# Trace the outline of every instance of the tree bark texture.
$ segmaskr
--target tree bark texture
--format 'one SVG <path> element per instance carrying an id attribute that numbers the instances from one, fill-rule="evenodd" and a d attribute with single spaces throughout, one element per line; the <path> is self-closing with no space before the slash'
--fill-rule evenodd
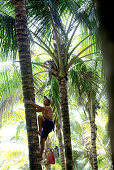
<path id="1" fill-rule="evenodd" d="M 22 81 L 23 93 L 24 99 L 30 99 L 30 98 L 34 101 L 35 99 L 33 82 L 32 71 L 31 61 L 30 52 L 30 46 L 28 37 L 27 22 L 26 15 L 26 11 L 25 0 L 12 0 L 14 4 L 15 10 L 15 19 L 16 35 L 18 47 L 20 63 L 21 73 Z M 41 166 L 41 160 L 39 146 L 38 136 L 36 131 L 37 129 L 37 124 L 35 108 L 31 105 L 25 104 L 26 125 L 27 129 L 28 138 L 29 156 L 30 170 L 38 170 L 42 169 Z"/>
<path id="2" fill-rule="evenodd" d="M 71 138 L 70 127 L 69 112 L 68 107 L 68 103 L 67 98 L 68 100 L 67 93 L 67 82 L 66 78 L 60 78 L 59 82 L 60 94 L 61 111 L 62 112 L 63 128 L 63 132 L 64 140 L 65 150 L 66 164 L 66 168 L 67 170 L 71 170 L 73 169 L 72 154 Z"/>
<path id="3" fill-rule="evenodd" d="M 62 170 L 65 170 L 65 163 L 64 152 L 62 139 L 63 139 L 61 131 L 60 124 L 57 122 L 56 121 L 57 133 L 59 142 L 60 154 L 61 160 Z"/>
<path id="4" fill-rule="evenodd" d="M 48 160 L 48 154 L 50 150 L 51 146 L 51 144 L 49 136 L 48 135 L 48 139 L 46 141 L 45 152 L 47 160 Z M 51 166 L 48 161 L 48 164 L 45 164 L 46 170 L 51 170 Z"/>
<path id="5" fill-rule="evenodd" d="M 92 150 L 92 169 L 94 170 L 98 170 L 97 157 L 96 143 L 96 128 L 95 121 L 90 121 L 91 132 L 91 136 Z"/>
<path id="6" fill-rule="evenodd" d="M 102 52 L 104 59 L 104 63 L 105 61 L 104 67 L 107 79 L 108 90 L 109 106 L 109 133 L 111 141 L 112 159 L 113 168 L 114 166 L 114 129 L 114 26 L 113 22 L 114 10 L 114 2 L 112 1 L 108 1 L 108 4 L 107 1 L 100 0 L 96 0 L 96 5 L 97 13 L 99 24 L 99 30 L 100 40 Z"/>

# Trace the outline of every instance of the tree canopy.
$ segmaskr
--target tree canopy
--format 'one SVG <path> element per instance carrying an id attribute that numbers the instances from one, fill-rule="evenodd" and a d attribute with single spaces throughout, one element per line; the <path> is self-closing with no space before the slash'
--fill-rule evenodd
<path id="1" fill-rule="evenodd" d="M 44 1 L 26 0 L 27 21 L 28 25 L 28 32 L 30 43 L 30 50 L 32 70 L 36 100 L 36 104 L 43 105 L 44 95 L 52 97 L 52 102 L 51 106 L 53 110 L 55 123 L 55 131 L 50 134 L 45 146 L 45 152 L 42 163 L 42 168 L 61 169 L 65 169 L 65 163 L 68 169 L 68 153 L 66 154 L 66 140 L 71 137 L 71 144 L 73 167 L 75 169 L 94 169 L 94 165 L 98 169 L 112 169 L 110 142 L 107 125 L 108 123 L 108 106 L 106 90 L 107 86 L 103 68 L 104 61 L 99 44 L 98 31 L 98 22 L 96 16 L 96 7 L 94 1 L 86 1 L 62 0 Z M 3 169 L 14 168 L 29 169 L 29 161 L 27 143 L 28 145 L 27 132 L 27 123 L 25 119 L 22 90 L 21 70 L 19 64 L 20 62 L 16 38 L 16 32 L 14 8 L 12 2 L 7 0 L 8 1 L 0 1 L 0 82 L 0 123 L 1 153 L 0 160 L 1 158 L 0 168 Z M 55 146 L 59 146 L 60 157 L 56 158 L 55 165 L 49 165 L 47 156 Z M 68 116 L 68 123 L 66 123 L 70 128 L 71 132 L 68 132 L 69 137 L 67 139 L 65 136 L 65 116 Z M 61 92 L 61 85 L 65 79 L 66 83 L 66 92 Z M 68 106 L 66 115 L 64 114 L 64 105 Z M 6 148 L 7 145 L 11 146 L 14 145 L 14 148 Z M 8 131 L 11 127 L 11 132 L 8 136 Z M 96 154 L 95 156 L 93 148 L 96 148 Z M 93 162 L 95 157 L 97 163 Z M 69 94 L 64 98 L 65 93 Z M 62 101 L 62 99 L 66 101 L 66 103 Z M 92 121 L 94 125 L 92 129 Z M 5 132 L 8 137 L 5 137 Z M 92 136 L 94 131 L 94 138 Z"/>

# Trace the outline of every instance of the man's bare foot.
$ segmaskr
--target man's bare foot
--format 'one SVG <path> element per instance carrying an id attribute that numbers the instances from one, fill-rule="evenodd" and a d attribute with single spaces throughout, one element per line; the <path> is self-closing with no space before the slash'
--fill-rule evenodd
<path id="1" fill-rule="evenodd" d="M 42 136 L 41 135 L 41 131 L 37 131 L 38 135 Z"/>

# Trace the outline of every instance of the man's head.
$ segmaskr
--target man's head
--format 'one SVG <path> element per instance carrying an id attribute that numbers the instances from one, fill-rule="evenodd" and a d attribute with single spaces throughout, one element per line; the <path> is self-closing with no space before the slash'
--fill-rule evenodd
<path id="1" fill-rule="evenodd" d="M 49 106 L 51 103 L 51 98 L 46 96 L 44 96 L 44 104 L 45 106 Z"/>

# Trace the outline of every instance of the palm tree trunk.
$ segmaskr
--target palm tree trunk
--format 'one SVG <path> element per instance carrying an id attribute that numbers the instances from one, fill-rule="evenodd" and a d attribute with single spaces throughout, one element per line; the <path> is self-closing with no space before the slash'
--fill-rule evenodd
<path id="1" fill-rule="evenodd" d="M 99 28 L 100 38 L 102 53 L 104 58 L 105 66 L 105 71 L 107 79 L 108 90 L 109 106 L 109 133 L 111 141 L 112 159 L 113 168 L 114 166 L 114 130 L 114 25 L 112 21 L 113 21 L 113 1 L 110 1 L 108 4 L 107 1 L 97 0 L 96 0 L 96 4 L 97 14 L 99 22 Z"/>
<path id="2" fill-rule="evenodd" d="M 25 4 L 25 0 L 12 0 L 14 4 L 15 8 L 15 20 L 16 34 L 18 47 L 19 53 L 20 64 L 22 80 L 23 92 L 24 99 L 30 99 L 30 98 L 34 101 L 35 99 L 33 82 L 32 71 L 31 63 L 30 50 L 30 46 L 28 36 L 27 28 L 26 9 Z M 29 155 L 30 169 L 33 170 L 38 170 L 42 169 L 40 164 L 41 162 L 40 154 L 38 137 L 36 132 L 37 128 L 36 113 L 34 107 L 33 107 L 30 105 L 25 104 L 26 123 L 27 129 L 28 139 Z"/>
<path id="3" fill-rule="evenodd" d="M 96 128 L 95 121 L 90 121 L 91 132 L 91 136 L 92 150 L 92 169 L 94 170 L 98 170 L 97 160 L 97 156 L 96 145 Z"/>
<path id="4" fill-rule="evenodd" d="M 60 94 L 61 110 L 62 114 L 63 125 L 63 129 L 64 141 L 65 149 L 66 165 L 67 170 L 71 170 L 73 169 L 72 154 L 71 139 L 70 126 L 69 113 L 68 106 L 67 87 L 67 82 L 66 78 L 59 78 L 59 82 Z"/>
<path id="5" fill-rule="evenodd" d="M 86 108 L 88 112 L 89 116 L 90 123 L 91 133 L 91 137 L 92 151 L 92 162 L 90 158 L 91 163 L 92 167 L 93 170 L 97 170 L 98 168 L 97 160 L 97 156 L 96 141 L 96 131 L 95 116 L 96 112 L 95 103 L 92 103 L 95 101 L 91 99 L 91 96 L 89 92 L 88 101 L 86 105 Z"/>
<path id="6" fill-rule="evenodd" d="M 57 132 L 59 142 L 60 154 L 61 160 L 62 170 L 65 170 L 65 163 L 64 152 L 63 148 L 62 135 L 60 125 L 58 122 L 56 122 Z"/>
<path id="7" fill-rule="evenodd" d="M 48 139 L 47 138 L 45 149 L 46 147 L 45 153 L 46 151 L 47 158 L 48 160 L 48 154 L 47 154 L 50 150 L 51 145 L 49 136 Z M 51 166 L 48 162 L 48 164 L 45 164 L 46 170 L 51 170 Z"/>

